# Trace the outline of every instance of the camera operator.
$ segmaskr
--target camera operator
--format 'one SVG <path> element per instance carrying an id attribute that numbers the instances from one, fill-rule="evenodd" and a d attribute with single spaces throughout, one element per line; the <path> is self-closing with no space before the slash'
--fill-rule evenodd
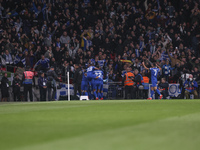
<path id="1" fill-rule="evenodd" d="M 185 92 L 186 99 L 189 99 L 189 97 L 190 99 L 189 94 L 194 94 L 194 99 L 198 99 L 198 95 L 197 90 L 198 86 L 197 82 L 193 80 L 193 75 L 190 74 L 188 79 L 186 80 L 184 84 Z"/>

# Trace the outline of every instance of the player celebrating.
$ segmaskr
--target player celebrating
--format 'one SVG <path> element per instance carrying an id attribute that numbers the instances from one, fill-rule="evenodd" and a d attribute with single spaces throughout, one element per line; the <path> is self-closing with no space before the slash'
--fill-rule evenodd
<path id="1" fill-rule="evenodd" d="M 100 99 L 103 100 L 103 75 L 104 75 L 103 71 L 99 69 L 100 70 L 96 70 L 94 71 L 96 76 L 99 78 L 94 80 L 93 81 L 93 88 L 94 94 L 96 98 L 96 100 Z M 96 93 L 97 90 L 98 93 Z"/>
<path id="2" fill-rule="evenodd" d="M 157 88 L 157 75 L 160 69 L 161 71 L 161 69 L 158 65 L 154 63 L 152 64 L 152 68 L 147 68 L 144 62 L 142 63 L 144 67 L 144 68 L 151 71 L 151 80 L 152 84 L 151 91 L 151 97 L 147 98 L 150 100 L 152 100 L 152 96 L 153 96 L 155 90 L 160 96 L 160 99 L 162 99 L 163 95 L 161 95 L 159 90 Z M 158 68 L 156 68 L 157 65 Z"/>
<path id="3" fill-rule="evenodd" d="M 99 69 L 93 66 L 89 63 L 88 65 L 87 72 L 87 78 L 89 86 L 88 89 L 88 94 L 91 100 L 92 98 L 92 94 L 89 92 L 93 91 L 92 83 L 94 79 L 98 79 L 98 76 L 95 75 L 94 70 L 95 70 Z"/>
<path id="4" fill-rule="evenodd" d="M 98 76 L 95 75 L 94 70 L 98 70 L 99 69 L 95 67 L 90 64 L 88 64 L 87 73 L 87 78 L 90 83 L 93 79 L 98 79 Z"/>

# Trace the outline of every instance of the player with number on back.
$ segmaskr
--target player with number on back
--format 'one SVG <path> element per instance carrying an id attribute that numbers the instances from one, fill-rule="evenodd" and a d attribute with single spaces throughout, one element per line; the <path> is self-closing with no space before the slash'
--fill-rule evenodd
<path id="1" fill-rule="evenodd" d="M 88 89 L 88 94 L 91 100 L 92 98 L 92 96 L 90 92 L 91 91 L 93 90 L 92 83 L 94 79 L 98 79 L 98 76 L 95 75 L 94 70 L 95 70 L 99 69 L 93 66 L 89 63 L 88 62 L 87 74 L 87 78 L 89 86 Z"/>
<path id="2" fill-rule="evenodd" d="M 104 72 L 103 71 L 99 69 L 100 70 L 96 70 L 94 71 L 96 76 L 98 76 L 98 79 L 93 80 L 93 84 L 92 82 L 93 86 L 94 95 L 96 98 L 96 100 L 101 99 L 99 100 L 103 100 L 103 78 Z M 96 93 L 97 90 L 98 93 Z"/>
<path id="3" fill-rule="evenodd" d="M 95 67 L 90 64 L 88 64 L 87 73 L 87 78 L 88 82 L 90 82 L 94 79 L 98 79 L 99 78 L 95 75 L 94 70 L 95 70 L 99 69 Z"/>
<path id="4" fill-rule="evenodd" d="M 152 100 L 152 98 L 155 90 L 160 96 L 160 99 L 162 99 L 163 95 L 161 95 L 159 90 L 157 88 L 157 75 L 158 73 L 161 69 L 157 64 L 153 63 L 152 64 L 152 68 L 147 68 L 144 62 L 142 63 L 145 69 L 150 70 L 151 74 L 151 80 L 152 84 L 151 91 L 151 95 L 148 99 L 148 100 Z M 155 67 L 157 66 L 158 68 Z"/>

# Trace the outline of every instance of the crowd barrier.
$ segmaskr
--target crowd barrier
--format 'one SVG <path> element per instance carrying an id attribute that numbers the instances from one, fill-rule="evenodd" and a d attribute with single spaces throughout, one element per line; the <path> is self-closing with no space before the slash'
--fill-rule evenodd
<path id="1" fill-rule="evenodd" d="M 124 89 L 122 83 L 123 82 L 108 82 L 108 90 L 107 99 L 123 99 L 125 96 Z"/>

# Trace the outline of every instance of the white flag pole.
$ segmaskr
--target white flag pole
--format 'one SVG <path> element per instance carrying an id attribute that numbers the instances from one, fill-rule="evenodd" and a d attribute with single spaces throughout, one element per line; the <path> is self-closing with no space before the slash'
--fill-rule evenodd
<path id="1" fill-rule="evenodd" d="M 70 88 L 69 75 L 69 70 L 67 73 L 67 77 L 68 89 L 68 101 L 70 101 Z"/>

